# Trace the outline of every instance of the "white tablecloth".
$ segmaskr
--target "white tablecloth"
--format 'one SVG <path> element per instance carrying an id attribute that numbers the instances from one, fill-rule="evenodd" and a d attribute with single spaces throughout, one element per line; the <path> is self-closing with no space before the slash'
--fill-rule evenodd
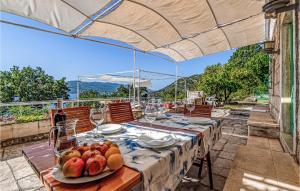
<path id="1" fill-rule="evenodd" d="M 80 143 L 86 142 L 90 143 L 102 141 L 105 139 L 109 139 L 118 143 L 126 165 L 141 172 L 143 177 L 142 188 L 147 191 L 175 190 L 181 180 L 188 171 L 192 165 L 194 160 L 198 157 L 204 156 L 219 137 L 220 132 L 217 123 L 207 125 L 185 124 L 179 124 L 169 119 L 165 120 L 160 120 L 155 122 L 155 124 L 172 127 L 190 129 L 196 130 L 202 133 L 202 138 L 193 133 L 164 130 L 160 130 L 152 128 L 138 125 L 127 124 L 123 124 L 123 128 L 127 131 L 120 134 L 116 134 L 111 136 L 105 136 L 91 132 L 84 133 L 77 136 Z M 178 141 L 170 148 L 159 150 L 160 153 L 154 151 L 143 147 L 138 144 L 136 137 L 144 134 L 158 134 L 173 135 Z M 201 139 L 200 147 L 197 145 Z"/>

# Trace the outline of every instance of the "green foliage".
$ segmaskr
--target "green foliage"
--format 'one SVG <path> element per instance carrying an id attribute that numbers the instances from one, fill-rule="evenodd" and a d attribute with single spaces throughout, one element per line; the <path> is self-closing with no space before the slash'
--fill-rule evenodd
<path id="1" fill-rule="evenodd" d="M 128 97 L 129 95 L 129 88 L 125 87 L 124 85 L 120 85 L 117 89 L 117 91 L 112 94 L 114 98 L 115 97 Z"/>
<path id="2" fill-rule="evenodd" d="M 14 101 L 14 98 L 17 97 L 19 101 L 34 101 L 51 100 L 59 98 L 68 99 L 68 92 L 69 90 L 66 82 L 64 78 L 57 80 L 54 79 L 54 77 L 48 75 L 39 67 L 35 68 L 27 67 L 20 69 L 16 65 L 8 71 L 0 71 L 0 102 L 10 102 Z"/>
<path id="3" fill-rule="evenodd" d="M 202 76 L 200 75 L 192 75 L 194 76 L 179 78 L 177 81 L 178 88 L 177 89 L 177 99 L 184 99 L 185 97 L 186 92 L 185 91 L 185 82 L 186 80 L 186 85 L 188 90 L 195 91 L 201 90 L 199 88 L 199 84 L 201 81 Z M 175 83 L 177 82 L 173 82 L 173 83 L 160 90 L 153 93 L 153 94 L 155 97 L 159 97 L 163 99 L 163 101 L 170 102 L 174 101 L 175 93 Z"/>
<path id="4" fill-rule="evenodd" d="M 81 99 L 96 98 L 100 97 L 100 95 L 98 91 L 94 90 L 88 90 L 80 92 L 79 98 Z"/>
<path id="5" fill-rule="evenodd" d="M 219 64 L 207 67 L 203 75 L 202 80 L 200 84 L 200 89 L 204 90 L 207 95 L 215 95 L 220 101 L 237 100 L 241 100 L 255 93 L 263 93 L 267 91 L 268 71 L 269 64 L 269 60 L 268 55 L 263 52 L 261 46 L 257 44 L 258 45 L 252 45 L 237 49 L 233 54 L 226 64 L 223 65 Z"/>
<path id="6" fill-rule="evenodd" d="M 81 92 L 80 95 L 80 99 L 97 98 L 106 98 L 113 97 L 128 98 L 129 96 L 129 91 L 130 91 L 131 97 L 133 94 L 133 90 L 131 85 L 130 89 L 129 88 L 123 85 L 120 85 L 115 92 L 109 93 L 100 93 L 99 91 L 93 90 L 86 90 Z M 143 87 L 140 88 L 140 93 L 141 97 L 147 97 L 148 93 L 148 92 L 147 88 Z M 137 92 L 137 89 L 136 90 Z"/>
<path id="7" fill-rule="evenodd" d="M 259 45 L 252 45 L 245 47 L 241 48 L 234 52 L 234 53 L 225 66 L 225 69 L 231 74 L 231 78 L 235 81 L 239 83 L 241 87 L 240 87 L 238 91 L 245 91 L 244 95 L 250 95 L 255 93 L 259 93 L 258 94 L 267 92 L 268 87 L 267 86 L 269 70 L 269 58 L 267 54 L 262 51 L 262 47 Z"/>
<path id="8" fill-rule="evenodd" d="M 269 58 L 267 54 L 262 51 L 262 47 L 258 44 L 237 49 L 230 58 L 224 65 L 218 64 L 207 67 L 202 75 L 195 75 L 187 78 L 187 90 L 196 91 L 202 90 L 207 96 L 216 95 L 219 101 L 240 100 L 244 99 L 244 98 L 254 94 L 259 94 L 267 92 L 268 88 L 267 84 L 268 80 L 269 66 Z M 174 83 L 156 92 L 155 95 L 161 97 L 166 101 L 170 101 L 174 100 L 175 94 L 175 81 Z M 184 90 L 184 78 L 178 80 L 178 99 L 184 98 L 185 93 Z"/>
<path id="9" fill-rule="evenodd" d="M 38 121 L 45 119 L 46 119 L 45 116 L 37 116 L 31 115 L 29 116 L 17 116 L 16 118 L 16 122 L 19 123 L 24 123 Z"/>
<path id="10" fill-rule="evenodd" d="M 42 120 L 47 118 L 48 109 L 46 108 L 41 107 L 41 108 L 36 107 L 34 108 L 30 106 L 13 106 L 15 107 L 10 107 L 8 110 L 9 113 L 12 113 L 15 118 L 17 123 L 22 123 L 36 121 Z"/>
<path id="11" fill-rule="evenodd" d="M 232 79 L 229 72 L 227 71 L 226 71 L 225 67 L 220 64 L 216 64 L 218 65 L 213 65 L 206 68 L 204 73 L 202 77 L 202 80 L 200 84 L 200 89 L 202 89 L 206 94 L 207 95 L 216 95 L 216 96 L 219 100 L 224 101 L 228 99 L 232 92 L 233 92 L 237 90 L 239 86 L 238 82 Z"/>

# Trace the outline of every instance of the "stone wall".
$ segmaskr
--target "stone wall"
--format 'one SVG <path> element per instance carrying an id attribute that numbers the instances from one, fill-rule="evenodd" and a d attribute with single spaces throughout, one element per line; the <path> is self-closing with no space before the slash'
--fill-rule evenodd
<path id="1" fill-rule="evenodd" d="M 275 119 L 277 121 L 279 120 L 280 110 L 280 55 L 278 54 L 269 55 L 271 56 L 271 82 L 272 82 L 271 86 L 269 90 L 270 102 L 270 110 L 272 115 Z M 278 22 L 277 24 L 274 33 L 274 37 L 273 37 L 275 41 L 275 49 L 279 49 L 280 47 L 280 32 Z"/>
<path id="2" fill-rule="evenodd" d="M 49 118 L 45 120 L 32 122 L 24 123 L 4 123 L 0 125 L 0 148 L 5 146 L 17 144 L 32 141 L 39 140 L 45 138 L 46 138 L 49 133 L 50 127 L 51 127 Z"/>
<path id="3" fill-rule="evenodd" d="M 297 11 L 295 16 L 297 21 L 296 28 L 296 43 L 297 43 L 296 47 L 298 52 L 296 55 L 296 61 L 295 59 L 296 65 L 296 81 L 295 86 L 297 87 L 296 96 L 298 99 L 296 103 L 296 120 L 297 126 L 296 132 L 297 134 L 296 139 L 297 145 L 296 150 L 298 163 L 300 164 L 300 36 L 299 38 L 300 30 L 300 24 L 299 11 L 298 13 Z"/>
<path id="4" fill-rule="evenodd" d="M 39 121 L 24 123 L 13 123 L 1 124 L 0 127 L 0 142 L 5 140 L 14 139 L 22 137 L 27 137 L 29 136 L 41 134 L 48 133 L 50 129 L 50 120 L 48 119 L 46 120 Z"/>
<path id="5" fill-rule="evenodd" d="M 300 51 L 300 38 L 299 40 L 300 27 L 299 12 L 294 12 L 294 17 L 295 21 L 294 25 L 295 29 L 294 34 L 296 35 L 295 38 L 295 63 L 294 67 L 295 87 L 294 89 L 295 93 L 295 118 L 296 138 L 296 157 L 299 163 L 300 161 L 300 104 L 300 63 L 299 59 Z M 280 120 L 280 110 L 281 102 L 280 91 L 281 85 L 280 87 L 281 80 L 280 82 L 281 75 L 280 70 L 281 64 L 280 66 L 280 61 L 281 54 L 274 54 L 270 56 L 272 57 L 270 72 L 271 70 L 271 86 L 269 90 L 270 102 L 270 111 L 273 117 L 278 121 Z M 284 12 L 278 16 L 276 28 L 275 28 L 273 40 L 275 40 L 275 47 L 280 50 L 280 23 L 282 23 Z"/>

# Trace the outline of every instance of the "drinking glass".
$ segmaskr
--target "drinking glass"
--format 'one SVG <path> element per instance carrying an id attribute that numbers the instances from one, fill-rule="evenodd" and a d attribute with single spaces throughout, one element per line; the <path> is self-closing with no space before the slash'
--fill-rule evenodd
<path id="1" fill-rule="evenodd" d="M 185 102 L 185 106 L 187 110 L 189 110 L 190 114 L 190 118 L 192 116 L 192 112 L 195 108 L 195 100 L 193 99 L 187 99 Z"/>
<path id="2" fill-rule="evenodd" d="M 155 104 L 150 104 L 152 103 L 148 104 L 147 104 L 144 110 L 144 112 L 145 120 L 149 122 L 151 127 L 152 127 L 152 123 L 156 120 L 158 113 L 157 106 L 156 108 Z"/>
<path id="3" fill-rule="evenodd" d="M 99 128 L 104 121 L 106 116 L 106 107 L 102 107 L 104 108 L 97 108 L 91 109 L 90 114 L 90 119 L 91 123 L 95 126 L 96 131 L 100 130 L 99 129 Z"/>

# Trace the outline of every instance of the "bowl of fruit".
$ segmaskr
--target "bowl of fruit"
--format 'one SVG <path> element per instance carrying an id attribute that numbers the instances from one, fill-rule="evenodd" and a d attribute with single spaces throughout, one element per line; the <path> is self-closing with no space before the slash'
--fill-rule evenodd
<path id="1" fill-rule="evenodd" d="M 71 150 L 66 151 L 62 153 L 58 160 L 58 164 L 52 171 L 53 178 L 61 182 L 71 184 L 76 184 L 89 182 L 101 179 L 108 176 L 112 174 L 122 167 L 124 163 L 123 158 L 119 149 L 118 145 L 110 141 L 106 141 L 103 143 L 94 143 L 90 145 L 86 144 L 76 147 Z"/>

